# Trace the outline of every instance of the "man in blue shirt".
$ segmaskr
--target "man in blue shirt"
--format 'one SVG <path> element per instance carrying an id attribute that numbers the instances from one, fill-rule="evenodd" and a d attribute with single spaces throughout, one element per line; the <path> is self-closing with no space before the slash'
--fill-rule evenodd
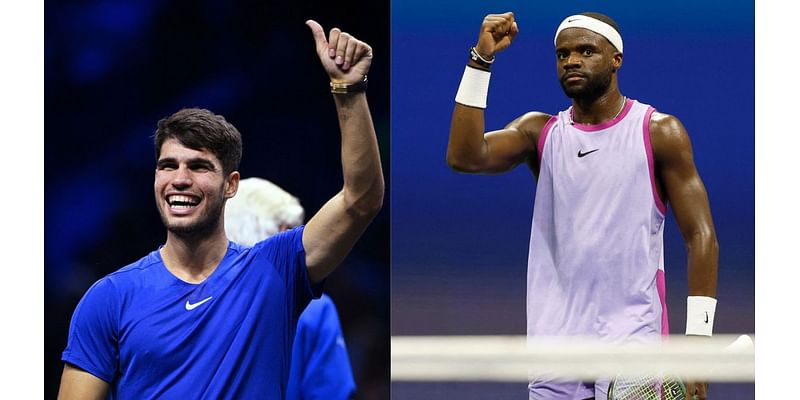
<path id="1" fill-rule="evenodd" d="M 311 301 L 300 316 L 292 350 L 291 367 L 285 400 L 346 400 L 354 397 L 356 387 L 336 307 L 332 299 L 323 293 L 320 298 Z M 270 181 L 259 178 L 247 178 L 240 181 L 237 195 L 225 204 L 225 231 L 230 240 L 245 246 L 252 246 L 264 239 L 303 224 L 305 212 L 298 199 Z"/>
<path id="2" fill-rule="evenodd" d="M 241 139 L 238 131 L 222 117 L 202 109 L 185 109 L 159 121 L 155 139 L 157 159 L 154 188 L 156 204 L 167 231 L 166 243 L 140 260 L 102 278 L 88 290 L 73 314 L 67 347 L 61 357 L 66 363 L 62 376 L 59 399 L 136 398 L 285 398 L 292 342 L 298 317 L 311 298 L 320 296 L 318 284 L 339 265 L 382 206 L 384 186 L 377 143 L 365 94 L 367 73 L 372 60 L 371 47 L 334 27 L 327 37 L 319 23 L 308 21 L 321 63 L 330 78 L 341 129 L 343 188 L 304 225 L 248 247 L 229 242 L 224 231 L 224 205 L 237 192 L 240 176 L 237 170 L 241 154 Z"/>

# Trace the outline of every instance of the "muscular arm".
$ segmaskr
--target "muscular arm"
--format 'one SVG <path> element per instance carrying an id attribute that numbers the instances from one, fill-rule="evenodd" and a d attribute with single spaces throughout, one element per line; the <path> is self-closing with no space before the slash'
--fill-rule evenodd
<path id="1" fill-rule="evenodd" d="M 707 194 L 705 187 L 695 167 L 690 139 L 685 129 L 678 119 L 670 115 L 654 113 L 650 123 L 651 141 L 654 155 L 657 178 L 665 196 L 671 205 L 686 245 L 688 262 L 688 288 L 690 296 L 701 296 L 716 297 L 718 260 L 718 245 Z"/>
<path id="2" fill-rule="evenodd" d="M 509 123 L 504 129 L 491 132 L 485 134 L 484 109 L 457 104 L 453 112 L 447 154 L 448 165 L 455 170 L 472 173 L 497 173 L 507 171 L 524 161 L 534 161 L 528 157 L 535 156 L 539 133 L 550 116 L 542 113 L 528 113 Z M 512 12 L 501 14 L 490 14 L 485 17 L 480 29 L 478 41 L 475 47 L 476 52 L 486 59 L 493 60 L 496 54 L 509 46 L 519 31 Z M 470 59 L 469 65 L 475 68 L 487 70 Z"/>
<path id="3" fill-rule="evenodd" d="M 337 267 L 349 252 L 382 206 L 384 190 L 384 182 L 376 136 L 365 93 L 333 94 L 341 132 L 341 155 L 344 187 L 320 209 L 307 223 L 303 235 L 303 242 L 310 279 L 313 283 L 321 281 Z M 318 55 L 332 81 L 353 84 L 364 78 L 371 62 L 372 50 L 365 44 L 334 28 L 327 41 L 320 25 L 313 21 L 308 21 L 316 42 Z M 329 46 L 338 52 L 334 57 L 329 57 Z"/>
<path id="4" fill-rule="evenodd" d="M 452 119 L 447 155 L 448 166 L 458 171 L 473 173 L 496 173 L 508 171 L 520 163 L 535 157 L 539 134 L 550 116 L 544 113 L 534 112 L 528 113 L 514 120 L 503 129 L 484 134 L 484 110 L 456 104 Z"/>
<path id="5" fill-rule="evenodd" d="M 69 364 L 65 364 L 60 385 L 58 397 L 59 400 L 78 400 L 105 399 L 108 391 L 108 383 L 81 369 L 74 367 Z"/>

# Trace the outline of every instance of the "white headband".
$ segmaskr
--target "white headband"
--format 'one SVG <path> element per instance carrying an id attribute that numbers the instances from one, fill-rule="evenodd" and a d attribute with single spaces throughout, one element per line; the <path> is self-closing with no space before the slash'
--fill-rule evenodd
<path id="1" fill-rule="evenodd" d="M 573 15 L 564 19 L 557 29 L 554 41 L 554 45 L 557 38 L 561 31 L 568 28 L 583 28 L 604 36 L 619 52 L 623 53 L 623 42 L 620 33 L 610 25 L 597 19 L 584 15 Z"/>

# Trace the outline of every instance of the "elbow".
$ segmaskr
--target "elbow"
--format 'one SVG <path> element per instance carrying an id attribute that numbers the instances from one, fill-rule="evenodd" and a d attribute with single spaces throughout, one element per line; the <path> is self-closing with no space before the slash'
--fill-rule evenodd
<path id="1" fill-rule="evenodd" d="M 345 196 L 348 212 L 358 219 L 370 221 L 379 213 L 383 206 L 385 187 L 384 182 L 381 176 L 366 190 L 359 195 Z"/>
<path id="2" fill-rule="evenodd" d="M 705 232 L 700 232 L 695 235 L 695 242 L 701 246 L 707 248 L 711 252 L 715 254 L 718 253 L 719 245 L 716 235 L 713 231 L 703 231 Z"/>
<path id="3" fill-rule="evenodd" d="M 448 146 L 446 157 L 447 166 L 452 169 L 458 172 L 469 173 L 488 173 L 501 172 L 507 170 L 511 166 L 503 166 L 496 157 L 492 157 L 491 154 L 486 146 L 480 149 L 471 150 L 466 148 L 460 148 L 456 146 Z"/>
<path id="4" fill-rule="evenodd" d="M 448 152 L 447 157 L 447 164 L 449 168 L 458 172 L 473 173 L 480 172 L 481 170 L 478 165 L 469 161 L 450 152 Z"/>
<path id="5" fill-rule="evenodd" d="M 365 201 L 363 205 L 360 208 L 360 213 L 365 216 L 371 220 L 379 213 L 383 206 L 384 198 L 384 187 L 382 182 L 378 191 L 377 189 L 375 195 L 369 197 L 368 201 Z"/>
<path id="6" fill-rule="evenodd" d="M 448 167 L 456 171 L 463 172 L 466 164 L 463 159 L 463 158 L 459 156 L 450 144 L 447 149 L 446 160 Z"/>
<path id="7" fill-rule="evenodd" d="M 381 195 L 355 203 L 354 205 L 350 207 L 350 213 L 360 220 L 369 221 L 373 220 L 383 207 L 383 196 Z"/>
<path id="8" fill-rule="evenodd" d="M 699 251 L 714 256 L 718 255 L 719 251 L 719 244 L 715 233 L 711 230 L 700 230 L 690 235 L 687 241 L 687 248 L 688 252 L 695 252 Z"/>
<path id="9" fill-rule="evenodd" d="M 447 158 L 447 163 L 448 167 L 456 171 L 463 172 L 464 167 L 462 162 L 456 157 L 448 153 Z"/>
<path id="10" fill-rule="evenodd" d="M 711 243 L 713 254 L 718 255 L 719 253 L 719 244 L 717 239 L 716 236 L 714 236 L 711 242 Z"/>

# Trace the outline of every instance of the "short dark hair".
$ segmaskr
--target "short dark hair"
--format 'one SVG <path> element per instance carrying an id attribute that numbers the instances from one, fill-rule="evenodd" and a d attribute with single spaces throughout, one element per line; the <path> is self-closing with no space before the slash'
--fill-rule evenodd
<path id="1" fill-rule="evenodd" d="M 609 25 L 615 29 L 621 36 L 622 34 L 619 27 L 615 21 L 607 15 L 599 13 L 593 12 L 583 12 L 579 15 L 584 15 L 601 21 Z"/>
<path id="2" fill-rule="evenodd" d="M 227 174 L 238 169 L 242 154 L 242 141 L 240 132 L 222 116 L 205 109 L 195 108 L 186 108 L 158 121 L 156 132 L 154 136 L 156 158 L 159 158 L 162 145 L 168 139 L 174 138 L 184 146 L 194 150 L 206 150 L 212 153 L 221 161 L 224 173 Z"/>

